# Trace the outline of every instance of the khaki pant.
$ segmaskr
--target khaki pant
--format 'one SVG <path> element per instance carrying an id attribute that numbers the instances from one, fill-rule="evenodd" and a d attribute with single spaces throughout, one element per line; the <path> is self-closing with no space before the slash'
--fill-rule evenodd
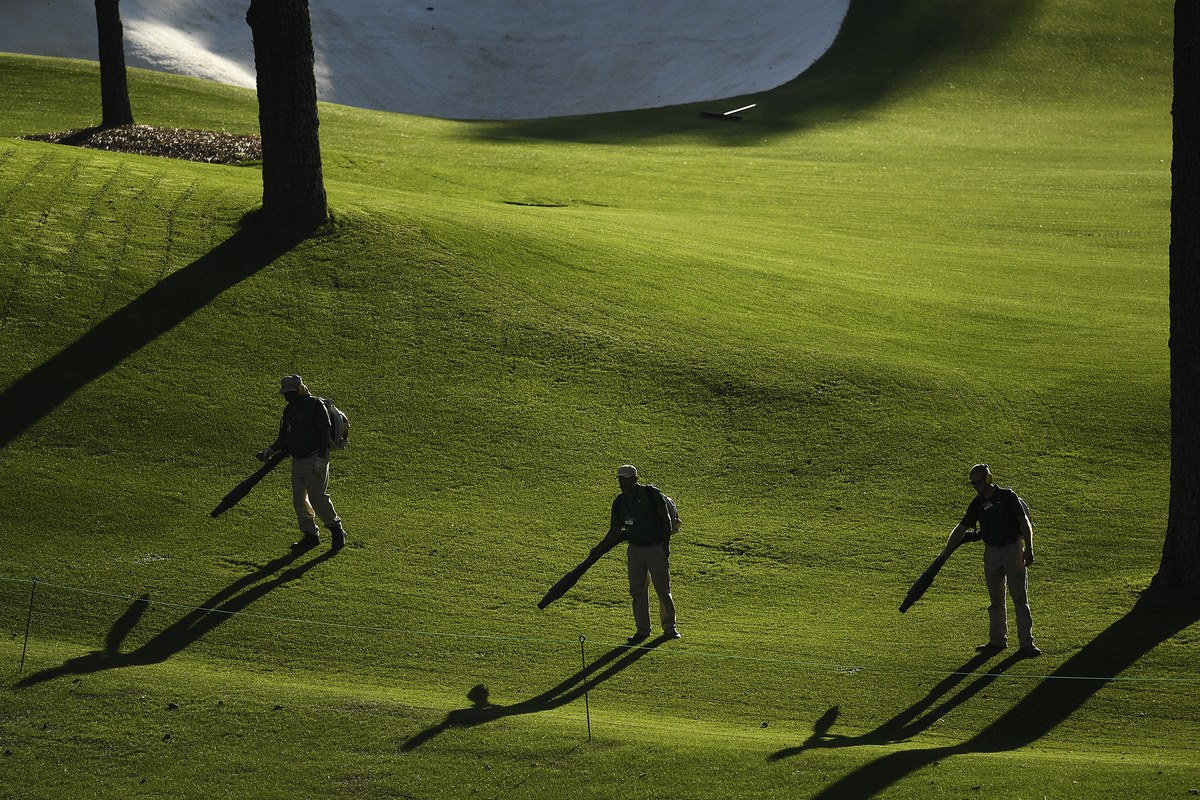
<path id="1" fill-rule="evenodd" d="M 340 525 L 340 519 L 335 510 L 328 493 L 329 473 L 329 460 L 316 455 L 305 458 L 293 458 L 292 471 L 292 495 L 299 528 L 304 534 L 316 536 L 318 528 L 314 519 L 318 516 L 328 529 Z"/>
<path id="2" fill-rule="evenodd" d="M 674 631 L 676 626 L 676 612 L 670 586 L 669 561 L 663 545 L 650 546 L 629 545 L 627 553 L 628 577 L 636 630 L 639 635 L 649 635 L 651 630 L 648 595 L 648 586 L 653 583 L 659 602 L 660 619 L 664 633 Z"/>
<path id="3" fill-rule="evenodd" d="M 1027 569 L 1024 562 L 1024 542 L 1019 540 L 1009 545 L 1000 547 L 984 545 L 984 563 L 985 581 L 990 600 L 989 611 L 989 644 L 1007 647 L 1007 627 L 1005 594 L 1006 586 L 1015 608 L 1019 647 L 1032 647 L 1034 643 L 1032 620 L 1028 597 Z"/>

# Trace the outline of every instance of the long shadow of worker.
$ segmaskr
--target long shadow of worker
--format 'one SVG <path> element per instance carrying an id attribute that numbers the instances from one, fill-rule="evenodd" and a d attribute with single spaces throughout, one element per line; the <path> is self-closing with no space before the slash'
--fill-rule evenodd
<path id="1" fill-rule="evenodd" d="M 14 382 L 0 394 L 0 448 L 8 444 L 74 394 L 183 321 L 223 292 L 263 269 L 298 243 L 298 238 L 270 232 L 248 221 L 237 233 L 195 261 L 171 274 L 101 322 L 64 349 Z"/>
<path id="2" fill-rule="evenodd" d="M 1033 743 L 1069 717 L 1107 684 L 1159 644 L 1200 620 L 1200 611 L 1166 608 L 1144 595 L 1125 616 L 1115 622 L 1059 667 L 1014 706 L 970 739 L 958 745 L 890 753 L 861 767 L 825 788 L 813 800 L 828 800 L 845 797 L 872 797 L 920 769 L 949 756 L 1010 751 Z M 829 712 L 822 718 L 832 725 Z"/>
<path id="3" fill-rule="evenodd" d="M 669 639 L 660 637 L 640 646 L 616 646 L 587 666 L 539 695 L 511 705 L 495 705 L 490 702 L 487 687 L 481 684 L 474 687 L 466 694 L 472 703 L 471 707 L 450 711 L 442 722 L 418 733 L 406 740 L 402 747 L 402 751 L 411 751 L 450 728 L 468 728 L 511 716 L 541 712 L 565 705 L 583 696 L 585 692 L 616 675 Z"/>
<path id="4" fill-rule="evenodd" d="M 159 663 L 182 651 L 221 624 L 280 586 L 298 580 L 314 567 L 336 555 L 337 551 L 329 550 L 302 564 L 293 567 L 304 551 L 292 551 L 265 564 L 254 572 L 240 578 L 218 592 L 202 604 L 133 650 L 121 653 L 121 646 L 140 621 L 151 602 L 148 594 L 137 598 L 114 624 L 106 637 L 104 648 L 30 675 L 14 684 L 16 688 L 25 688 L 68 675 L 85 675 L 110 669 Z"/>
<path id="5" fill-rule="evenodd" d="M 810 749 L 850 747 L 861 745 L 894 743 L 908 740 L 926 730 L 947 714 L 976 695 L 1022 659 L 1014 653 L 987 672 L 974 675 L 990 658 L 986 655 L 974 656 L 933 687 L 925 697 L 871 731 L 858 736 L 849 736 L 829 733 L 841 710 L 838 706 L 831 707 L 814 725 L 813 735 L 800 746 L 780 750 L 770 756 L 768 761 L 777 761 Z M 937 703 L 969 677 L 974 677 L 970 684 L 943 702 Z"/>

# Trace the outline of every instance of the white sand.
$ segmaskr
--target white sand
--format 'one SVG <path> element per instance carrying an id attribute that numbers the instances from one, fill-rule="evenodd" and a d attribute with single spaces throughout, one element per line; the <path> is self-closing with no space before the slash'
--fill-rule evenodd
<path id="1" fill-rule="evenodd" d="M 831 46 L 851 0 L 310 0 L 317 60 L 318 92 L 323 100 L 361 107 L 455 119 L 522 119 L 647 108 L 732 97 L 772 89 L 802 73 Z M 127 64 L 253 88 L 254 69 L 251 33 L 244 19 L 249 0 L 122 0 Z M 96 60 L 97 54 L 94 0 L 0 0 L 0 51 Z"/>

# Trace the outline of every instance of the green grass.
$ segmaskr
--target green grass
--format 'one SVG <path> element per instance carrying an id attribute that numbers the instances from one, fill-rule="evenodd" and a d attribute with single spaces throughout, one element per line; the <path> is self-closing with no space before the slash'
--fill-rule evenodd
<path id="1" fill-rule="evenodd" d="M 261 197 L 260 172 L 21 142 L 18 135 L 93 125 L 99 112 L 94 64 L 12 56 L 0 57 L 0 234 L 0 479 L 8 512 L 0 574 L 0 668 L 11 670 L 0 719 L 0 784 L 15 797 L 127 796 L 581 797 L 992 797 L 1181 796 L 1200 785 L 1195 748 L 1197 627 L 1134 605 L 1156 568 L 1165 525 L 1169 459 L 1167 265 L 1170 138 L 1170 3 L 1129 8 L 1079 0 L 975 4 L 856 2 L 838 45 L 807 75 L 770 93 L 737 125 L 699 119 L 700 106 L 535 122 L 461 123 L 321 106 L 322 146 L 334 225 L 306 242 L 272 241 L 239 226 Z M 893 609 L 966 507 L 965 468 L 980 459 L 1031 502 L 1038 533 L 1032 604 L 1045 656 L 1037 662 L 969 661 L 986 625 L 977 551 L 961 553 L 908 615 Z M 559 602 L 539 613 L 535 600 L 604 533 L 616 466 L 630 460 L 679 500 L 686 522 L 672 562 L 684 638 L 633 658 L 614 648 L 630 629 L 620 556 L 608 556 Z M 351 448 L 336 457 L 332 493 L 353 542 L 340 556 L 278 561 L 294 536 L 283 475 L 274 475 L 218 521 L 207 512 L 255 463 L 278 423 L 277 377 L 295 371 L 346 409 L 355 424 Z M 255 131 L 253 93 L 138 71 L 131 73 L 135 117 L 145 124 Z M 17 677 L 32 578 L 38 581 L 24 675 Z M 581 688 L 581 635 L 589 673 L 590 743 Z M 1120 673 L 1121 682 L 1062 681 Z"/>

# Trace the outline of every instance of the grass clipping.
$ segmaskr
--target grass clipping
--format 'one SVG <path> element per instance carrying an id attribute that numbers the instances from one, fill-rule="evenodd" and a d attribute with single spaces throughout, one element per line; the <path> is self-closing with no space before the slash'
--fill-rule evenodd
<path id="1" fill-rule="evenodd" d="M 232 134 L 228 132 L 138 125 L 108 127 L 93 127 L 53 133 L 37 134 L 21 137 L 27 140 L 39 141 L 104 150 L 219 164 L 242 164 L 262 161 L 261 139 L 257 136 Z"/>

